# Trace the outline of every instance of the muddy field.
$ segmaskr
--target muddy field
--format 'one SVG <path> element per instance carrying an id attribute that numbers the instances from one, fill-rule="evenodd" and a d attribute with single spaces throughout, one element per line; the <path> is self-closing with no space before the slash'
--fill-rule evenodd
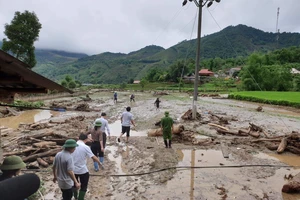
<path id="1" fill-rule="evenodd" d="M 90 91 L 90 101 L 84 101 L 84 97 L 65 98 L 46 101 L 47 106 L 53 105 L 53 101 L 66 107 L 66 112 L 32 110 L 20 112 L 18 116 L 0 118 L 0 125 L 14 130 L 2 139 L 3 153 L 18 151 L 21 146 L 13 142 L 12 138 L 34 135 L 50 130 L 70 138 L 76 138 L 80 132 L 84 132 L 99 115 L 102 111 L 107 113 L 112 135 L 105 150 L 105 169 L 98 172 L 93 171 L 91 159 L 89 162 L 89 167 L 91 175 L 86 199 L 196 199 L 220 199 L 271 200 L 276 199 L 293 200 L 300 199 L 300 194 L 286 194 L 281 192 L 282 186 L 289 181 L 287 177 L 294 176 L 299 173 L 300 156 L 286 151 L 280 155 L 266 148 L 266 142 L 258 142 L 254 140 L 265 139 L 266 134 L 271 137 L 288 135 L 294 132 L 300 132 L 300 114 L 299 110 L 281 107 L 236 101 L 220 98 L 202 97 L 198 100 L 197 105 L 201 119 L 194 121 L 185 121 L 180 118 L 185 112 L 191 108 L 192 98 L 184 93 L 171 93 L 167 95 L 155 96 L 151 92 L 135 93 L 136 102 L 129 103 L 129 92 L 118 92 L 118 103 L 114 104 L 112 98 L 114 93 Z M 162 137 L 147 137 L 147 131 L 158 128 L 154 124 L 162 118 L 165 111 L 169 111 L 176 124 L 181 124 L 185 127 L 184 135 L 175 136 L 172 149 L 164 148 Z M 116 143 L 116 137 L 120 132 L 120 116 L 127 106 L 131 106 L 137 127 L 132 131 L 129 143 Z M 60 199 L 60 190 L 52 181 L 51 167 L 42 168 L 36 172 L 44 182 L 44 199 Z M 215 126 L 209 125 L 209 123 L 217 124 L 230 130 L 248 129 L 250 122 L 262 128 L 265 134 L 261 133 L 259 137 L 222 134 L 218 133 Z M 86 112 L 73 109 L 80 104 L 87 105 L 92 111 Z M 161 100 L 161 108 L 157 111 L 153 103 L 158 96 Z M 40 123 L 51 124 L 41 128 L 31 125 Z M 228 122 L 224 124 L 217 123 L 220 117 Z M 262 106 L 262 113 L 256 110 L 258 106 Z"/>

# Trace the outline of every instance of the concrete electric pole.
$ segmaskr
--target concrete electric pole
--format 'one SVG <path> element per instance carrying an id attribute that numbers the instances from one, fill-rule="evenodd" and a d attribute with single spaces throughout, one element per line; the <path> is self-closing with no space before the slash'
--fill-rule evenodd
<path id="1" fill-rule="evenodd" d="M 218 3 L 222 0 L 188 0 L 191 2 L 193 1 L 198 8 L 199 8 L 198 23 L 197 42 L 196 60 L 195 71 L 194 90 L 192 108 L 192 115 L 193 119 L 196 119 L 197 113 L 197 105 L 196 105 L 198 94 L 199 73 L 200 55 L 201 36 L 202 17 L 202 7 L 204 7 L 207 3 L 207 7 L 210 7 L 213 3 L 214 1 Z M 184 7 L 187 3 L 187 0 L 184 0 L 182 4 Z"/>

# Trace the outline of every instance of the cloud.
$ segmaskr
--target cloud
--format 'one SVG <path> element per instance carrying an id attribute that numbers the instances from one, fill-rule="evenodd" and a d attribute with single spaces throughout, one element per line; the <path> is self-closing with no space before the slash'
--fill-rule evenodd
<path id="1" fill-rule="evenodd" d="M 105 51 L 126 53 L 137 50 L 145 46 L 153 44 L 167 48 L 183 40 L 197 37 L 196 34 L 197 23 L 193 26 L 195 20 L 197 21 L 197 8 L 193 2 L 188 2 L 187 6 L 182 7 L 182 1 L 167 0 L 161 1 L 132 0 L 128 1 L 120 0 L 103 1 L 95 0 L 88 0 L 84 1 L 78 0 L 54 0 L 50 1 L 30 0 L 12 0 L 8 1 L 0 0 L 0 38 L 6 37 L 3 32 L 5 23 L 10 23 L 14 15 L 14 11 L 23 11 L 25 10 L 34 11 L 42 24 L 39 40 L 35 45 L 39 48 L 47 48 L 64 50 L 76 52 L 82 52 L 90 54 L 97 54 Z M 300 5 L 297 0 L 281 1 L 283 0 L 222 0 L 220 4 L 215 3 L 208 9 L 203 7 L 202 35 L 210 34 L 218 31 L 230 25 L 244 24 L 250 26 L 269 32 L 275 32 L 277 15 L 277 8 L 280 7 L 279 28 L 281 32 L 300 32 L 300 27 L 298 24 Z"/>

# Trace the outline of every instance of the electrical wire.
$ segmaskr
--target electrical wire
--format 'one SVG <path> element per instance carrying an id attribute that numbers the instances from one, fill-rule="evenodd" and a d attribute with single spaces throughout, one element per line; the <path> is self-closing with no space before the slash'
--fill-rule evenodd
<path id="1" fill-rule="evenodd" d="M 151 174 L 165 171 L 170 170 L 175 170 L 179 169 L 179 170 L 198 169 L 217 169 L 236 168 L 244 168 L 263 167 L 282 168 L 300 168 L 300 166 L 279 165 L 267 165 L 256 164 L 252 165 L 231 165 L 225 166 L 227 165 L 213 166 L 182 166 L 168 167 L 160 169 L 147 172 L 138 173 L 130 174 L 104 174 L 106 175 L 98 174 L 90 174 L 90 176 L 103 176 L 108 177 L 106 176 L 113 177 L 119 177 L 136 176 L 140 176 L 147 175 Z M 21 170 L 25 172 L 27 171 L 44 172 L 49 172 L 49 170 L 31 169 Z"/>
<path id="2" fill-rule="evenodd" d="M 261 88 L 256 80 L 247 68 L 246 66 L 245 70 L 246 69 L 250 76 L 252 80 L 256 84 L 260 91 L 263 91 L 262 88 Z M 226 35 L 224 35 L 225 39 L 228 41 L 229 45 L 236 55 L 237 57 L 238 55 L 238 53 L 237 52 L 230 41 Z M 216 24 L 219 28 L 221 31 L 222 29 L 221 27 L 215 18 L 210 11 L 208 7 L 207 9 L 210 15 Z M 290 128 L 289 128 L 280 115 L 278 115 L 279 118 L 282 122 L 289 132 L 291 132 Z M 267 102 L 271 105 L 273 105 L 268 99 Z M 242 60 L 243 65 L 245 65 L 244 61 Z"/>

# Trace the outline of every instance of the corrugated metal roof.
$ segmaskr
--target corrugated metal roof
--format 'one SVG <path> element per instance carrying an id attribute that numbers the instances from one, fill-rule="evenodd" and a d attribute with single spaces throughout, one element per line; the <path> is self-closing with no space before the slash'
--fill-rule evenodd
<path id="1" fill-rule="evenodd" d="M 57 90 L 57 91 L 73 93 L 74 92 L 56 83 L 40 75 L 31 70 L 28 65 L 14 57 L 5 52 L 0 49 L 0 90 L 3 90 L 14 93 L 47 93 L 47 90 Z"/>

